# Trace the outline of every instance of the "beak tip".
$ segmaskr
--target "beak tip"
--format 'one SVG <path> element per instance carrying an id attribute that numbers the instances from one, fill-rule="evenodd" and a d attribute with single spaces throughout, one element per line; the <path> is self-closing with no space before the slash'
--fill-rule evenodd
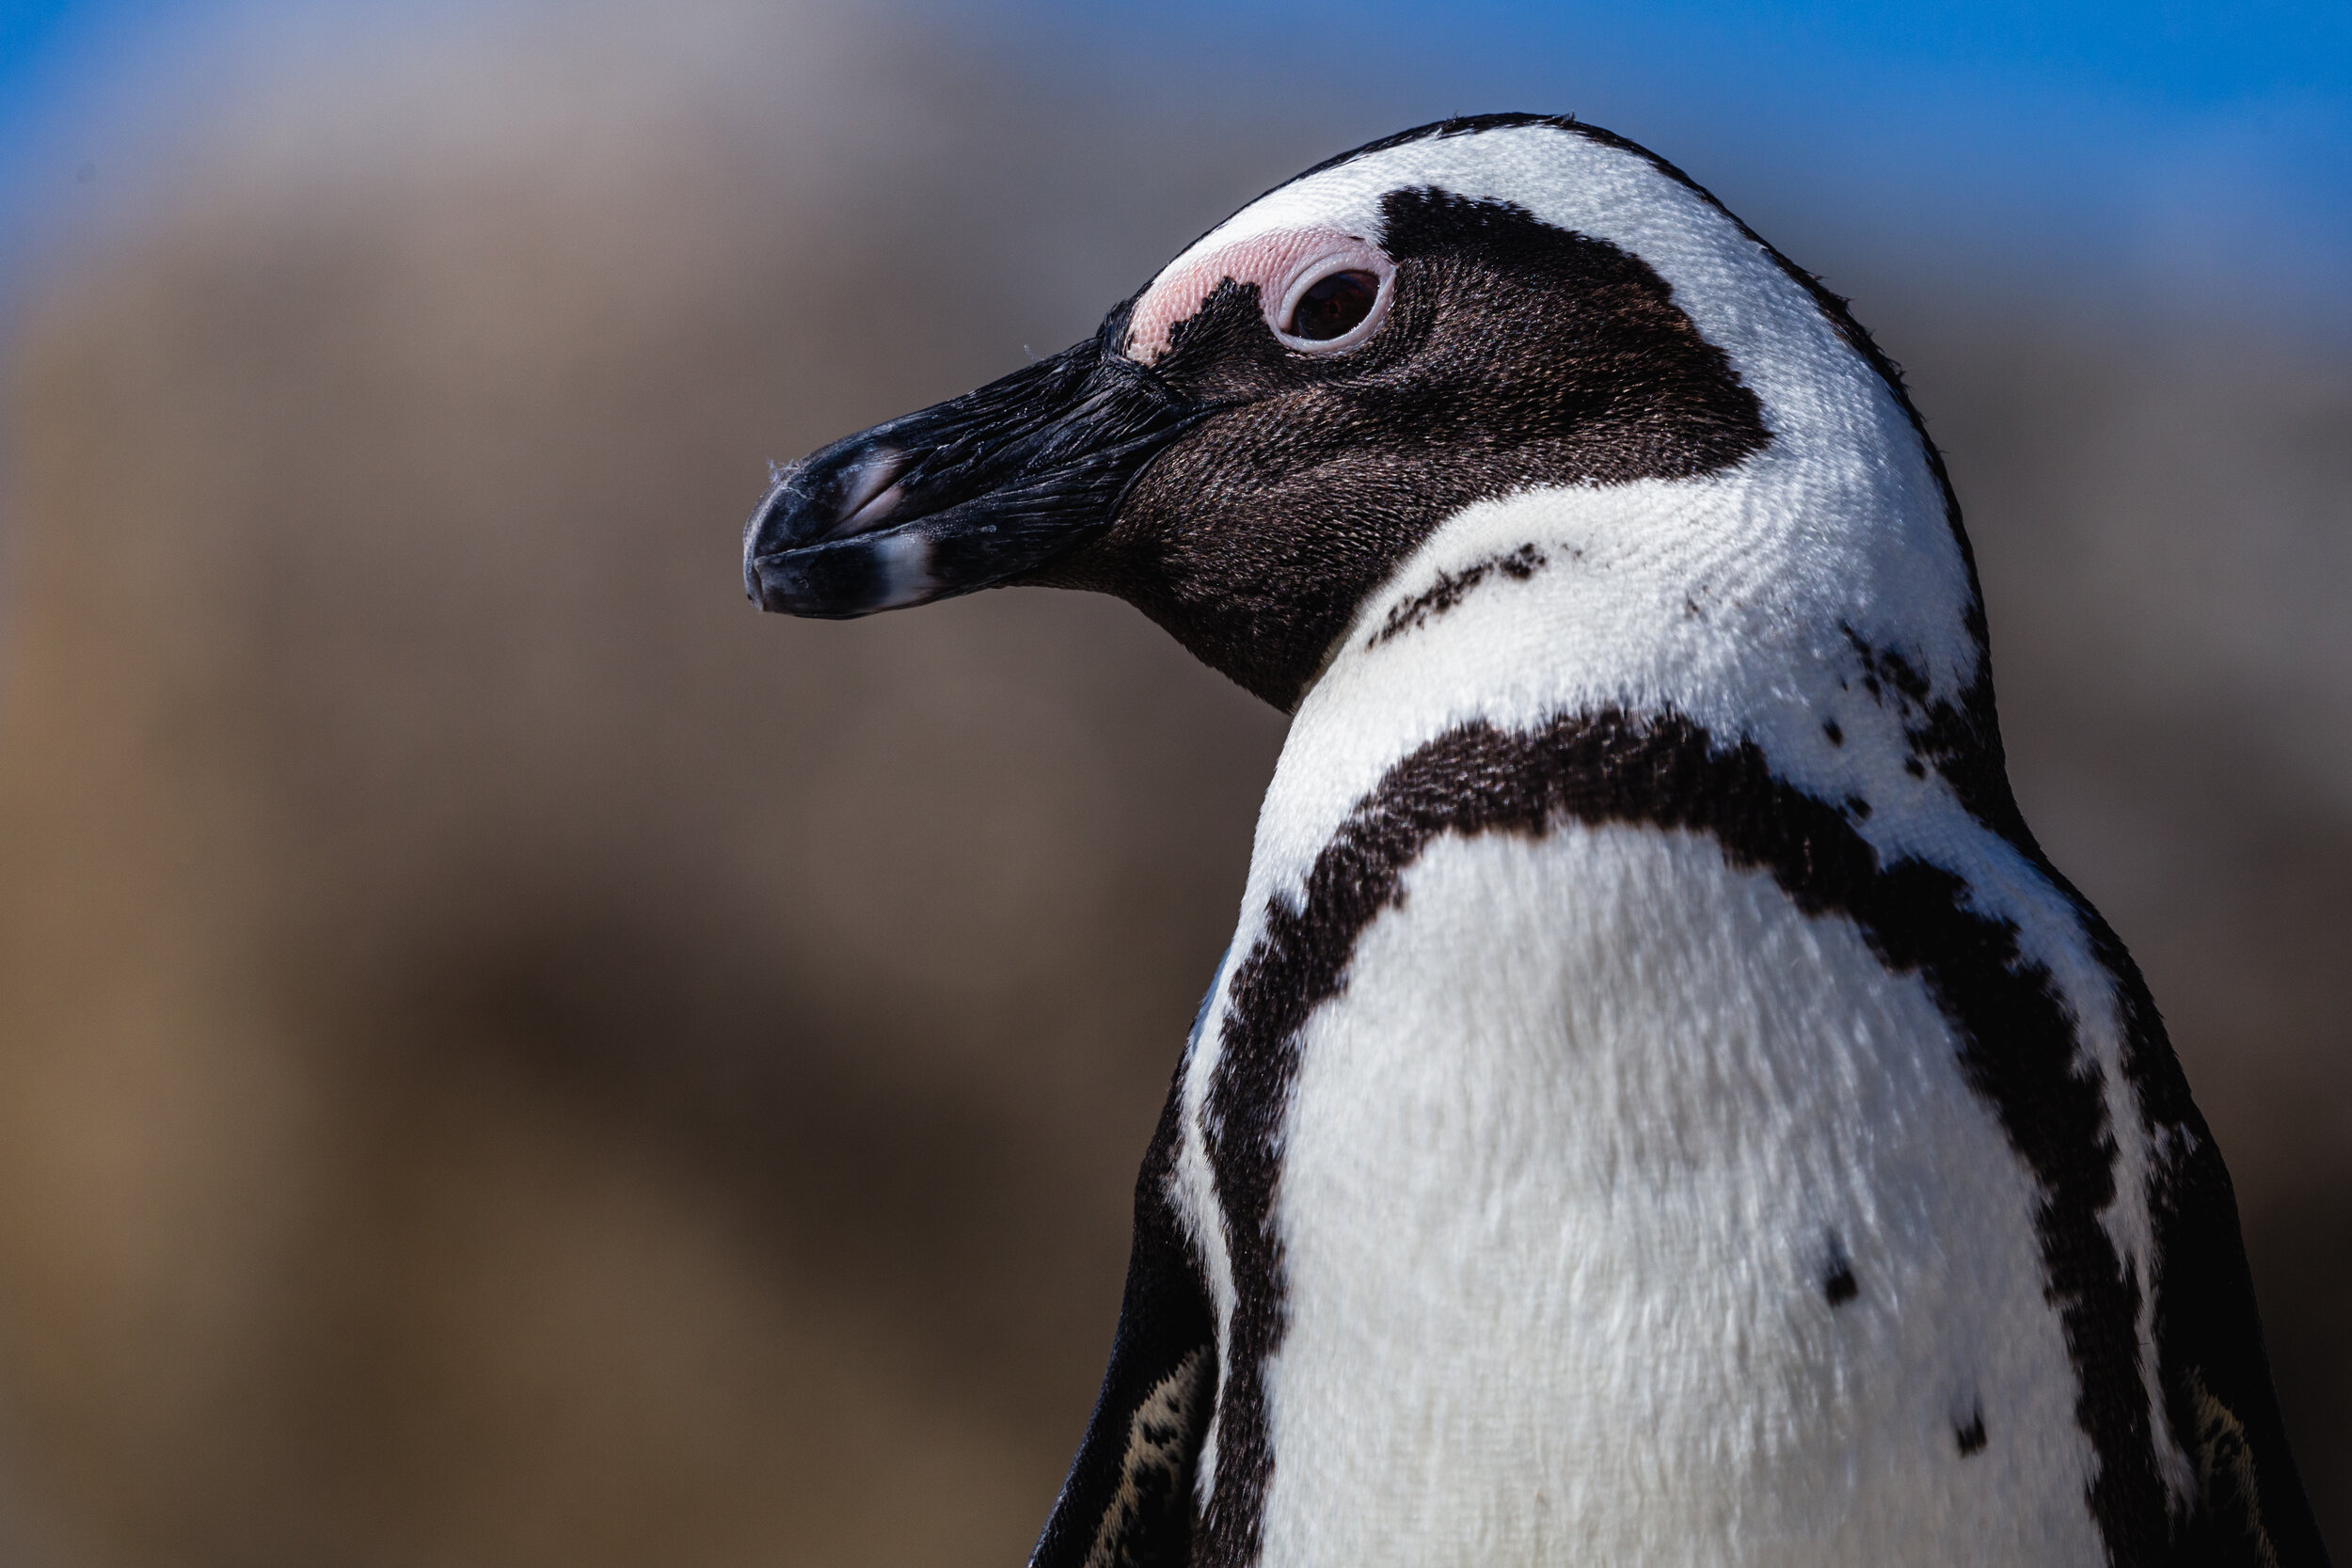
<path id="1" fill-rule="evenodd" d="M 774 483 L 755 510 L 743 531 L 742 570 L 745 594 L 760 610 L 790 612 L 790 603 L 779 581 L 780 557 L 788 555 L 808 542 L 803 538 L 805 519 L 798 515 L 805 511 L 789 485 L 789 469 L 784 479 Z"/>
<path id="2" fill-rule="evenodd" d="M 961 397 L 841 439 L 771 475 L 770 486 L 745 529 L 743 567 L 746 594 L 764 610 L 808 617 L 843 619 L 920 604 L 1017 579 L 1105 528 L 1129 478 L 1200 415 L 1123 357 L 1105 362 L 1099 343 L 1089 341 Z"/>
<path id="3" fill-rule="evenodd" d="M 850 619 L 921 601 L 929 580 L 915 578 L 903 562 L 909 555 L 922 553 L 920 540 L 861 537 L 794 547 L 788 546 L 746 558 L 746 594 L 762 611 L 802 618 Z"/>

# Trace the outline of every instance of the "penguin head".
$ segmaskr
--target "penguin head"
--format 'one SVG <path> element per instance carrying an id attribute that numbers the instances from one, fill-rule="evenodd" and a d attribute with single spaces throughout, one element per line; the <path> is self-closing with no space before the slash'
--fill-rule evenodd
<path id="1" fill-rule="evenodd" d="M 745 531 L 745 583 L 761 608 L 803 615 L 850 617 L 1007 583 L 1109 591 L 1136 605 L 1208 663 L 1278 707 L 1294 709 L 1360 622 L 1399 611 L 1413 564 L 1444 584 L 1444 540 L 1514 498 L 1545 497 L 1554 535 L 1584 511 L 1607 547 L 1639 554 L 1685 531 L 1727 582 L 1794 574 L 1826 596 L 1788 613 L 1878 635 L 1889 614 L 1923 679 L 1967 684 L 1979 649 L 1974 578 L 1940 466 L 1888 365 L 1834 299 L 1672 166 L 1613 135 L 1560 119 L 1502 115 L 1426 126 L 1344 154 L 1267 193 L 1195 243 L 1106 317 L 1094 338 L 971 393 L 838 441 L 783 471 Z M 1647 614 L 1639 586 L 1606 616 L 1623 630 Z M 1658 602 L 1665 618 L 1692 601 L 1678 588 Z"/>

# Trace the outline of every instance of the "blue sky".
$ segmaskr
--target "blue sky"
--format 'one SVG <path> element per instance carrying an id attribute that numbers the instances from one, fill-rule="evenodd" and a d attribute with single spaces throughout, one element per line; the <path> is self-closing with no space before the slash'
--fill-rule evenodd
<path id="1" fill-rule="evenodd" d="M 96 162 L 119 152 L 126 143 L 92 119 L 110 99 L 103 87 L 111 70 L 131 70 L 131 61 L 147 58 L 139 40 L 167 29 L 185 29 L 193 5 L 141 5 L 121 0 L 0 0 L 0 291 L 8 288 L 34 232 L 72 222 L 77 206 L 101 171 Z"/>
<path id="2" fill-rule="evenodd" d="M 1480 0 L 1438 7 L 1388 0 L 1196 0 L 1186 5 L 1079 4 L 1073 0 L 913 0 L 947 26 L 1037 59 L 1049 49 L 1127 90 L 1346 100 L 1367 134 L 1451 112 L 1505 106 L 1569 110 L 1635 136 L 1685 164 L 1749 215 L 1791 214 L 1803 230 L 1900 256 L 1914 269 L 1944 258 L 1956 280 L 2029 273 L 2132 304 L 2177 310 L 2207 304 L 2295 325 L 2352 325 L 2352 0 L 2328 5 L 1728 4 L 1538 4 Z M 0 270 L 21 255 L 25 234 L 72 213 L 76 191 L 138 146 L 177 103 L 200 103 L 208 68 L 260 33 L 374 30 L 448 8 L 365 0 L 0 0 Z M 144 129 L 119 124 L 136 103 Z"/>
<path id="3" fill-rule="evenodd" d="M 2017 277 L 2173 313 L 2206 307 L 2298 326 L 2324 320 L 2340 335 L 2352 321 L 2352 0 L 2328 5 L 1733 4 L 1531 4 L 1479 0 L 1439 8 L 1368 0 L 1347 7 L 1283 0 L 1249 5 L 1197 2 L 1180 7 L 1041 6 L 1060 33 L 1108 60 L 1173 62 L 1176 80 L 1198 74 L 1260 95 L 1343 78 L 1401 125 L 1455 111 L 1502 107 L 1566 110 L 1629 135 L 1675 159 L 1780 238 L 1788 221 L 1843 250 L 1879 248 L 1915 273 L 1943 257 L 1953 278 Z"/>

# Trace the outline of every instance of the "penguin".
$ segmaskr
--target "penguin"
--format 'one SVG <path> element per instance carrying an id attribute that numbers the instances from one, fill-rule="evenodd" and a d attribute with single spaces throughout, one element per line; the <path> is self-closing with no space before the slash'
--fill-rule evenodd
<path id="1" fill-rule="evenodd" d="M 2279 1417 L 2229 1178 L 2132 957 L 2036 844 L 2008 785 L 1975 562 L 1944 462 L 1888 358 L 1836 298 L 1667 161 L 1573 117 L 1457 118 L 1370 143 L 1275 187 L 1188 246 L 1085 341 L 969 394 L 842 439 L 781 471 L 745 531 L 745 584 L 763 610 L 845 618 L 1011 583 L 1114 593 L 1292 721 L 1258 824 L 1238 927 L 1191 1031 L 1138 1180 L 1131 1266 L 1100 1400 L 1030 1561 L 1038 1568 L 1347 1564 L 2219 1564 L 2312 1568 L 2327 1561 Z"/>

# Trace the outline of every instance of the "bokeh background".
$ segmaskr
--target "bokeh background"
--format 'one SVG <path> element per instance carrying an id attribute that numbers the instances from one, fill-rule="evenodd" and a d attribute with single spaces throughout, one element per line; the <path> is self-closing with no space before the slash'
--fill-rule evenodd
<path id="1" fill-rule="evenodd" d="M 2338 1550 L 2352 1545 L 2352 23 L 2332 8 L 1388 5 L 1142 8 L 587 0 L 560 5 L 51 4 L 0 6 L 0 1562 L 65 1565 L 1010 1564 L 1023 1557 L 1085 1418 L 1115 1315 L 1134 1166 L 1237 902 L 1253 814 L 1282 725 L 1118 603 L 1020 590 L 850 626 L 756 617 L 739 597 L 737 534 L 770 463 L 1059 348 L 1225 211 L 1323 155 L 1450 111 L 1571 110 L 1658 147 L 1843 293 L 1901 360 L 1955 470 L 1981 561 L 2018 790 L 2049 847 L 2136 948 L 2235 1171 L 2290 1427 Z"/>

